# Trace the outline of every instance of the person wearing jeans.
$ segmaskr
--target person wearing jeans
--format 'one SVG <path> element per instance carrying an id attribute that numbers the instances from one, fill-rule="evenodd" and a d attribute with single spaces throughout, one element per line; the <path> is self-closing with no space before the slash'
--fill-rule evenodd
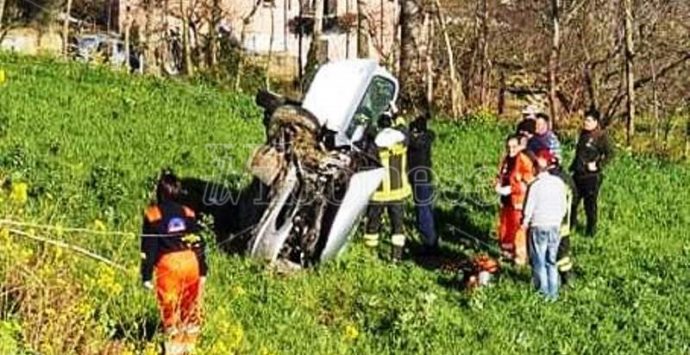
<path id="1" fill-rule="evenodd" d="M 560 240 L 560 225 L 567 212 L 568 205 L 566 195 L 567 191 L 565 183 L 559 178 L 550 174 L 547 169 L 550 162 L 553 158 L 553 154 L 544 149 L 536 153 L 539 172 L 535 181 L 530 185 L 525 203 L 523 223 L 522 227 L 529 231 L 529 248 L 533 279 L 537 289 L 548 298 L 554 300 L 558 297 L 559 277 L 557 266 L 557 256 Z"/>

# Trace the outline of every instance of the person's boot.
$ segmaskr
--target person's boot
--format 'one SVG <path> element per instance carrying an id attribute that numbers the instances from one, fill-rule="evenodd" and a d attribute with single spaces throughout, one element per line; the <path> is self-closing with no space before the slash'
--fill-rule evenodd
<path id="1" fill-rule="evenodd" d="M 589 237 L 595 237 L 596 233 L 596 227 L 594 226 L 587 226 L 585 234 Z"/>
<path id="2" fill-rule="evenodd" d="M 572 285 L 572 273 L 569 271 L 563 271 L 565 272 L 560 272 L 560 275 L 561 283 L 564 287 L 568 287 Z"/>
<path id="3" fill-rule="evenodd" d="M 393 246 L 392 253 L 392 261 L 398 263 L 396 262 L 400 262 L 402 260 L 403 252 L 403 247 L 401 246 Z"/>

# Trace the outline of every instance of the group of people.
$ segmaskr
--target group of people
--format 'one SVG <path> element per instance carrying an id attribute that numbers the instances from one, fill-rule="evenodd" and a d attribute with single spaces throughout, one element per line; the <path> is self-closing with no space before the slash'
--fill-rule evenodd
<path id="1" fill-rule="evenodd" d="M 559 284 L 569 282 L 573 265 L 570 255 L 570 228 L 577 226 L 577 212 L 580 203 L 583 199 L 587 218 L 585 234 L 594 237 L 597 227 L 597 201 L 603 177 L 603 169 L 612 157 L 612 148 L 605 131 L 600 126 L 601 117 L 595 109 L 585 112 L 582 129 L 577 143 L 575 156 L 569 168 L 571 175 L 562 168 L 563 159 L 559 139 L 551 129 L 549 116 L 532 106 L 528 106 L 523 112 L 523 119 L 517 126 L 516 132 L 506 139 L 506 153 L 500 165 L 495 188 L 501 202 L 498 229 L 499 244 L 504 255 L 518 265 L 525 265 L 530 261 L 535 286 L 550 299 L 557 299 Z"/>
<path id="2" fill-rule="evenodd" d="M 586 233 L 593 236 L 596 232 L 597 216 L 597 199 L 602 180 L 602 169 L 611 157 L 611 148 L 605 133 L 599 126 L 600 116 L 595 110 L 585 114 L 583 128 L 570 169 L 572 178 L 561 168 L 562 158 L 559 140 L 550 128 L 549 116 L 529 106 L 515 132 L 506 139 L 506 155 L 501 162 L 495 188 L 500 197 L 499 244 L 505 256 L 519 265 L 526 265 L 530 259 L 536 286 L 548 297 L 556 299 L 560 280 L 567 282 L 572 265 L 569 255 L 570 226 L 576 226 L 578 204 L 583 198 L 587 217 Z M 165 354 L 184 354 L 192 351 L 199 334 L 201 322 L 200 302 L 207 271 L 203 239 L 197 235 L 200 229 L 194 210 L 178 202 L 181 189 L 180 182 L 172 172 L 163 172 L 156 188 L 156 201 L 145 210 L 141 245 L 141 278 L 145 287 L 155 291 L 166 337 Z M 379 188 L 373 195 L 366 214 L 364 244 L 373 249 L 378 247 L 383 212 L 387 211 L 391 226 L 392 261 L 400 261 L 406 241 L 403 219 L 405 201 L 412 196 L 416 212 L 416 226 L 422 238 L 424 254 L 434 254 L 440 245 L 434 222 L 431 148 L 435 134 L 427 126 L 428 116 L 419 116 L 408 125 L 397 115 L 388 111 L 376 122 L 375 133 L 369 137 L 368 151 L 385 170 L 385 176 Z"/>

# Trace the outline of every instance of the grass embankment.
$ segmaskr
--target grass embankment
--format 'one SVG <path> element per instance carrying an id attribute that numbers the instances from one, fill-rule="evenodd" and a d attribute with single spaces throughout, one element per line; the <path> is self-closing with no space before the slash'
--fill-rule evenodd
<path id="1" fill-rule="evenodd" d="M 6 182 L 0 211 L 6 219 L 61 227 L 53 230 L 6 225 L 0 234 L 0 271 L 4 277 L 0 334 L 1 352 L 80 353 L 153 351 L 151 338 L 158 320 L 153 295 L 141 289 L 138 278 L 138 233 L 143 205 L 147 203 L 156 173 L 163 166 L 173 167 L 179 174 L 241 186 L 249 180 L 242 168 L 252 148 L 264 138 L 258 112 L 249 97 L 222 93 L 209 88 L 128 76 L 45 60 L 0 56 L 0 67 L 7 71 L 8 81 L 0 87 L 0 171 Z M 470 295 L 457 289 L 457 273 L 409 260 L 395 267 L 368 254 L 360 244 L 354 245 L 342 259 L 290 277 L 276 276 L 252 261 L 223 253 L 211 242 L 211 271 L 205 301 L 206 319 L 201 353 L 299 354 L 386 353 L 688 353 L 690 341 L 690 322 L 685 310 L 690 309 L 690 246 L 686 243 L 690 216 L 690 168 L 620 153 L 608 170 L 601 199 L 601 226 L 598 238 L 572 237 L 578 277 L 575 288 L 564 291 L 559 302 L 548 305 L 531 290 L 528 274 L 507 269 L 497 285 Z M 447 263 L 459 261 L 482 246 L 454 228 L 483 239 L 493 234 L 497 203 L 491 187 L 506 128 L 490 123 L 472 122 L 463 124 L 436 124 L 435 162 L 439 192 L 438 210 Z M 93 250 L 125 267 L 125 273 L 75 254 L 28 241 L 17 232 L 61 240 Z M 69 226 L 130 233 L 121 235 L 97 234 L 65 230 Z M 27 183 L 27 202 L 23 201 L 22 183 Z"/>

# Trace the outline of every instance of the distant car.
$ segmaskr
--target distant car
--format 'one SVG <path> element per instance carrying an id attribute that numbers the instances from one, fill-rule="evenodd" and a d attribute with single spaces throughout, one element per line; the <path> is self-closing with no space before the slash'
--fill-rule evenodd
<path id="1" fill-rule="evenodd" d="M 75 60 L 83 62 L 88 62 L 99 61 L 106 62 L 116 67 L 124 66 L 126 59 L 125 45 L 122 40 L 106 34 L 89 34 L 77 37 L 75 48 Z M 134 50 L 130 50 L 130 54 L 129 63 L 132 70 L 138 69 L 140 65 L 138 57 Z"/>

